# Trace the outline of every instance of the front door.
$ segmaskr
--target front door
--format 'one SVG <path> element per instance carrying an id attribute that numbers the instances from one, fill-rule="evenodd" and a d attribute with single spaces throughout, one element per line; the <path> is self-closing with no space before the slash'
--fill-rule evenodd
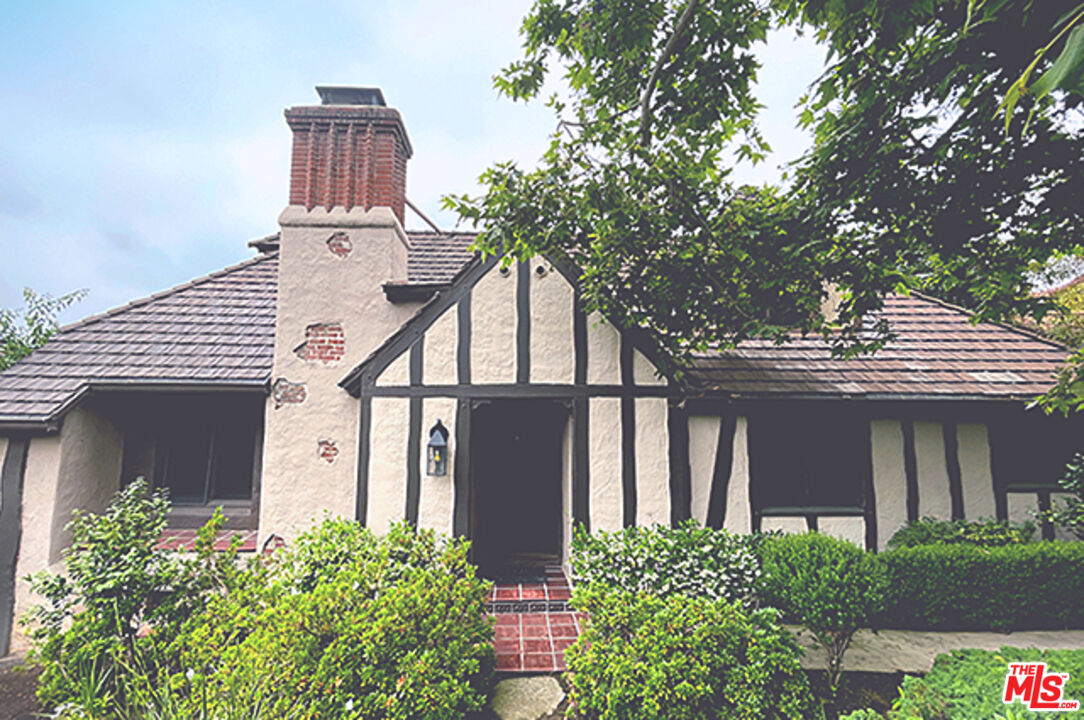
<path id="1" fill-rule="evenodd" d="M 548 400 L 495 400 L 482 403 L 473 410 L 471 422 L 472 470 L 472 503 L 471 534 L 474 559 L 485 576 L 502 579 L 521 573 L 530 574 L 545 564 L 559 561 L 561 552 L 562 442 L 569 414 L 562 404 Z"/>

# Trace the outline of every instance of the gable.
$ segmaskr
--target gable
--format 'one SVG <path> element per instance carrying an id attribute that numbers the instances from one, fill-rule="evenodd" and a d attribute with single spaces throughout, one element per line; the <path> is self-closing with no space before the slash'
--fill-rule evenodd
<path id="1" fill-rule="evenodd" d="M 364 382 L 376 387 L 475 385 L 622 385 L 624 370 L 628 375 L 627 384 L 666 386 L 644 348 L 626 333 L 627 359 L 622 359 L 622 333 L 598 313 L 586 314 L 579 305 L 574 270 L 541 257 L 505 266 L 495 259 L 474 262 L 449 289 L 437 295 L 376 352 L 340 383 L 357 396 Z"/>

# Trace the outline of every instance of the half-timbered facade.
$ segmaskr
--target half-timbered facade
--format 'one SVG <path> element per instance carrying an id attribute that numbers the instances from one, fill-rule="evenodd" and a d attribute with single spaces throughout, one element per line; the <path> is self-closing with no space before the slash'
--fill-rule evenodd
<path id="1" fill-rule="evenodd" d="M 0 652 L 10 647 L 13 617 L 32 602 L 27 585 L 15 579 L 59 563 L 73 510 L 100 510 L 119 487 L 139 476 L 170 491 L 173 504 L 165 544 L 183 548 L 215 508 L 222 506 L 248 551 L 292 538 L 326 513 L 354 518 L 378 531 L 399 520 L 471 538 L 475 560 L 489 573 L 514 564 L 566 561 L 574 525 L 600 530 L 689 520 L 738 532 L 818 529 L 879 550 L 902 524 L 921 516 L 1026 519 L 1056 496 L 1058 475 L 1081 437 L 1077 423 L 1027 410 L 1028 401 L 1048 387 L 1066 350 L 1015 328 L 972 323 L 966 312 L 918 295 L 886 297 L 885 314 L 898 337 L 876 356 L 842 362 L 817 338 L 797 338 L 784 345 L 753 342 L 698 358 L 678 382 L 660 372 L 654 347 L 640 334 L 583 311 L 576 268 L 556 257 L 518 261 L 473 255 L 471 233 L 406 230 L 406 164 L 413 150 L 401 118 L 373 89 L 320 88 L 323 104 L 286 110 L 293 137 L 289 200 L 276 233 L 253 242 L 254 259 L 62 329 L 50 343 L 0 377 Z"/>

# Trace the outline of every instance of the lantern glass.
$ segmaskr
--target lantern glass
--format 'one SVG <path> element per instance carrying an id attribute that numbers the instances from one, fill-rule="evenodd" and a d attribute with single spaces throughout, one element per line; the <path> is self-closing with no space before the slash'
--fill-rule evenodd
<path id="1" fill-rule="evenodd" d="M 430 431 L 430 437 L 427 447 L 427 476 L 447 476 L 447 464 L 448 446 L 447 442 L 448 432 L 439 419 Z"/>

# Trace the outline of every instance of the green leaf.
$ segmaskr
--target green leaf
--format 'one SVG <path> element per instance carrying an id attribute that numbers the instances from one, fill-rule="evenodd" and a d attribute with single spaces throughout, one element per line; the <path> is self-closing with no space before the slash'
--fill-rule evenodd
<path id="1" fill-rule="evenodd" d="M 1029 91 L 1038 98 L 1043 97 L 1055 89 L 1084 94 L 1084 22 L 1080 23 L 1069 34 L 1061 53 L 1050 68 L 1032 85 Z"/>

